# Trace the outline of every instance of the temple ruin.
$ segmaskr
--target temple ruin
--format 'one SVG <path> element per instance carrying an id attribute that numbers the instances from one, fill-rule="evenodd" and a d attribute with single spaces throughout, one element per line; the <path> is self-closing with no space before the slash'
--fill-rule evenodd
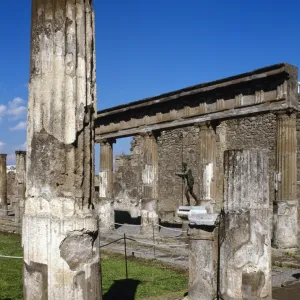
<path id="1" fill-rule="evenodd" d="M 209 212 L 219 212 L 223 205 L 224 151 L 237 149 L 246 150 L 255 148 L 269 151 L 270 221 L 273 225 L 272 236 L 273 246 L 281 248 L 297 248 L 298 222 L 297 178 L 297 165 L 300 155 L 296 148 L 300 145 L 298 106 L 298 69 L 288 64 L 278 64 L 247 73 L 211 82 L 193 86 L 154 97 L 98 111 L 95 123 L 95 139 L 100 145 L 101 153 L 100 160 L 99 191 L 100 203 L 110 202 L 102 214 L 112 214 L 109 210 L 124 210 L 130 212 L 133 217 L 140 216 L 147 222 L 160 222 L 178 223 L 182 222 L 176 215 L 176 207 L 186 204 L 182 180 L 174 175 L 181 167 L 183 161 L 191 168 L 195 181 L 194 190 L 201 203 Z M 117 157 L 113 174 L 113 145 L 117 138 L 133 136 L 131 155 Z"/>
<path id="2" fill-rule="evenodd" d="M 300 125 L 298 84 L 298 69 L 294 66 L 282 63 L 224 79 L 192 86 L 157 96 L 103 110 L 96 112 L 95 19 L 91 0 L 73 1 L 46 1 L 32 0 L 31 56 L 28 113 L 27 151 L 16 151 L 16 168 L 7 170 L 6 154 L 0 154 L 0 219 L 14 218 L 14 226 L 22 229 L 22 242 L 24 253 L 24 299 L 63 299 L 92 300 L 101 299 L 101 280 L 99 240 L 100 232 L 115 230 L 115 212 L 124 211 L 141 220 L 141 232 L 146 238 L 159 223 L 181 224 L 187 228 L 190 248 L 190 299 L 215 299 L 216 293 L 227 299 L 271 299 L 271 246 L 285 249 L 298 248 L 299 209 L 300 175 L 299 169 Z M 195 205 L 215 222 L 186 222 L 178 214 L 178 207 L 188 210 Z M 114 157 L 113 149 L 116 140 L 124 137 L 133 137 L 130 155 Z M 95 177 L 94 154 L 94 143 L 100 143 L 100 172 Z"/>

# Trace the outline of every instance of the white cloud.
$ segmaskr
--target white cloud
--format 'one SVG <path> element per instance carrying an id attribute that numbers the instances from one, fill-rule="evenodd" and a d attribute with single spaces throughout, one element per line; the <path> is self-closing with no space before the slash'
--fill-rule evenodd
<path id="1" fill-rule="evenodd" d="M 0 150 L 2 150 L 4 148 L 5 144 L 5 143 L 0 141 Z"/>
<path id="2" fill-rule="evenodd" d="M 7 109 L 8 108 L 4 105 L 0 105 L 0 119 L 4 116 Z"/>
<path id="3" fill-rule="evenodd" d="M 14 119 L 19 119 L 25 116 L 27 112 L 27 108 L 25 100 L 19 97 L 17 97 L 10 101 L 9 100 L 8 105 L 6 114 L 10 116 Z"/>
<path id="4" fill-rule="evenodd" d="M 11 131 L 20 130 L 26 130 L 27 126 L 27 122 L 26 121 L 22 121 L 20 122 L 15 126 L 10 128 Z"/>

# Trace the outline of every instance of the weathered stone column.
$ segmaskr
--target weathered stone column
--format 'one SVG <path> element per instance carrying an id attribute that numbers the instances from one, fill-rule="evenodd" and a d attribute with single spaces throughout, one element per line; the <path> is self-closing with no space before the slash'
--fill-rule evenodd
<path id="1" fill-rule="evenodd" d="M 189 300 L 212 300 L 217 299 L 217 295 L 218 251 L 218 229 L 214 226 L 190 226 L 188 233 L 190 239 L 189 244 Z"/>
<path id="2" fill-rule="evenodd" d="M 157 142 L 156 137 L 153 132 L 147 132 L 142 134 L 143 138 L 143 166 L 142 173 L 143 193 L 141 207 L 141 218 L 142 230 L 144 234 L 148 234 L 153 233 L 153 226 L 159 223 L 158 219 L 157 208 L 157 198 L 158 192 L 157 188 L 158 184 L 158 155 Z M 155 230 L 158 231 L 158 226 L 154 226 Z"/>
<path id="3" fill-rule="evenodd" d="M 205 206 L 208 212 L 213 212 L 215 204 L 216 198 L 216 135 L 215 131 L 210 122 L 200 125 L 199 140 L 199 154 L 200 162 L 199 160 L 200 168 L 200 205 Z"/>
<path id="4" fill-rule="evenodd" d="M 5 154 L 0 154 L 0 216 L 6 216 L 8 207 L 7 206 L 7 178 L 6 163 L 6 159 L 7 155 Z"/>
<path id="5" fill-rule="evenodd" d="M 271 290 L 271 247 L 269 213 L 269 190 L 268 167 L 268 156 L 267 152 L 259 150 L 236 150 L 225 152 L 224 163 L 225 168 L 224 183 L 224 213 L 221 224 L 220 231 L 220 295 L 222 299 L 272 299 Z"/>
<path id="6" fill-rule="evenodd" d="M 22 240 L 24 252 L 24 300 L 41 299 L 97 300 L 101 298 L 99 254 L 99 222 L 93 201 L 94 185 L 94 115 L 96 109 L 94 16 L 91 1 L 56 0 L 50 1 L 32 0 L 31 53 L 31 65 L 29 89 L 26 176 L 26 195 Z"/>
<path id="7" fill-rule="evenodd" d="M 107 231 L 114 228 L 114 222 L 115 216 L 114 218 L 113 185 L 113 145 L 115 142 L 115 140 L 102 140 L 100 144 L 100 162 L 99 185 L 99 193 L 100 201 L 99 206 L 100 227 L 102 231 Z"/>
<path id="8" fill-rule="evenodd" d="M 113 195 L 113 143 L 115 143 L 115 140 L 102 140 L 100 143 L 100 167 L 99 182 L 100 180 L 99 187 L 99 197 L 112 199 Z"/>
<path id="9" fill-rule="evenodd" d="M 277 144 L 276 151 L 276 196 L 274 219 L 275 223 L 273 235 L 273 243 L 275 247 L 282 248 L 291 248 L 298 247 L 297 237 L 298 231 L 298 219 L 297 180 L 297 149 L 296 126 L 296 114 L 292 113 L 293 114 L 282 112 L 277 114 L 277 135 L 276 140 Z"/>
<path id="10" fill-rule="evenodd" d="M 15 219 L 17 223 L 21 222 L 23 216 L 24 210 L 25 199 L 26 183 L 25 181 L 26 177 L 26 151 L 16 151 L 16 180 L 17 198 L 17 202 L 15 206 Z"/>

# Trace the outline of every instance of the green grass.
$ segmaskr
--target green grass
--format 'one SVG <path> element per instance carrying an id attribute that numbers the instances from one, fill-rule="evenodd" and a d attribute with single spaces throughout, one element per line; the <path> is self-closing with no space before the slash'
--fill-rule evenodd
<path id="1" fill-rule="evenodd" d="M 128 278 L 132 279 L 139 280 L 139 284 L 137 286 L 135 299 L 144 299 L 150 297 L 154 297 L 163 295 L 174 294 L 182 295 L 187 290 L 188 280 L 187 273 L 171 265 L 154 260 L 149 260 L 134 258 L 128 258 Z M 0 300 L 22 300 L 22 259 L 12 259 L 0 258 Z M 113 290 L 115 281 L 126 279 L 124 256 L 118 254 L 114 254 L 103 251 L 101 253 L 102 278 L 103 294 Z M 12 256 L 22 256 L 21 239 L 19 235 L 6 234 L 0 233 L 0 254 Z"/>

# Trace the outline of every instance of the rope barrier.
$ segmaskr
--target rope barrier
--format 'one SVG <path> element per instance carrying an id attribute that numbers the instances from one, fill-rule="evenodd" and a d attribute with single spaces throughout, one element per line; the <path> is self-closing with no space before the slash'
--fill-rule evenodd
<path id="1" fill-rule="evenodd" d="M 129 224 L 123 223 L 125 224 L 117 223 L 113 223 L 116 225 L 120 225 L 121 226 L 126 225 L 124 226 L 129 226 L 138 227 L 136 226 L 140 227 L 142 225 Z"/>
<path id="2" fill-rule="evenodd" d="M 101 246 L 99 247 L 101 248 L 105 247 L 109 245 L 117 242 L 124 239 L 125 238 L 121 238 L 116 240 L 115 240 L 111 242 Z"/>
<path id="3" fill-rule="evenodd" d="M 8 258 L 19 259 L 23 259 L 23 257 L 12 256 L 0 255 L 0 258 Z"/>
<path id="4" fill-rule="evenodd" d="M 186 231 L 185 231 L 177 229 L 169 228 L 158 224 L 154 224 L 154 226 L 156 226 L 167 229 L 167 230 L 179 232 L 184 233 L 188 232 Z"/>
<path id="5" fill-rule="evenodd" d="M 183 247 L 190 245 L 188 244 L 163 244 L 151 243 L 139 241 L 135 239 L 129 238 L 125 238 L 131 241 L 137 242 L 138 243 L 147 245 L 152 246 L 170 247 L 180 247 L 185 246 Z"/>

